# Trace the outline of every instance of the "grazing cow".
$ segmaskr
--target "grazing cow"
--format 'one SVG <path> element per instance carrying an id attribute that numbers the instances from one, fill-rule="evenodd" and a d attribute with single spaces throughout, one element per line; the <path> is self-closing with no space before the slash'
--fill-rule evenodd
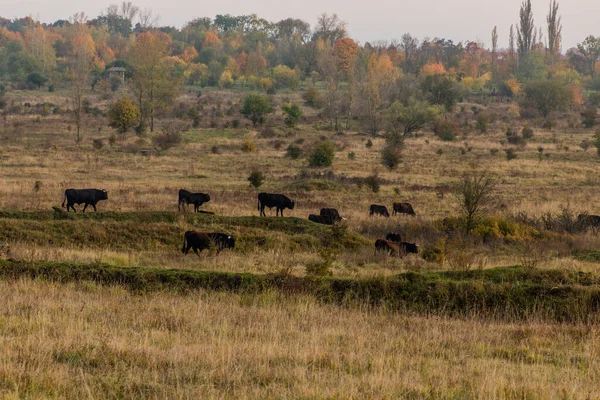
<path id="1" fill-rule="evenodd" d="M 582 229 L 586 229 L 591 227 L 592 229 L 596 230 L 600 228 L 600 216 L 596 215 L 584 214 L 580 214 L 577 219 L 578 224 L 580 225 Z"/>
<path id="2" fill-rule="evenodd" d="M 395 203 L 397 202 L 393 203 L 393 215 L 396 215 L 397 213 L 406 214 L 413 216 L 417 215 L 416 214 L 413 209 L 412 205 L 408 203 Z"/>
<path id="3" fill-rule="evenodd" d="M 198 212 L 199 207 L 203 204 L 210 201 L 210 195 L 203 193 L 193 193 L 188 191 L 184 189 L 180 189 L 179 193 L 179 197 L 178 210 L 181 210 L 181 205 L 194 204 L 194 212 Z"/>
<path id="4" fill-rule="evenodd" d="M 413 253 L 414 254 L 418 254 L 418 247 L 415 243 L 401 242 L 399 244 L 401 249 L 404 253 L 405 254 Z"/>
<path id="5" fill-rule="evenodd" d="M 386 240 L 397 243 L 401 243 L 402 241 L 402 237 L 400 233 L 388 233 L 386 236 Z"/>
<path id="6" fill-rule="evenodd" d="M 24 107 L 30 108 L 32 107 L 31 103 L 26 102 L 25 104 L 24 102 Z"/>
<path id="7" fill-rule="evenodd" d="M 97 211 L 96 205 L 99 201 L 108 199 L 108 195 L 106 190 L 92 189 L 66 189 L 65 192 L 65 198 L 61 206 L 65 207 L 65 201 L 67 205 L 66 208 L 68 212 L 71 207 L 75 213 L 76 211 L 74 204 L 85 204 L 82 212 L 86 212 L 85 211 L 88 205 L 92 205 L 94 211 Z"/>
<path id="8" fill-rule="evenodd" d="M 207 236 L 215 243 L 217 250 L 217 254 L 227 248 L 232 249 L 235 247 L 235 237 L 231 236 L 224 233 L 216 232 L 211 233 L 207 233 Z"/>
<path id="9" fill-rule="evenodd" d="M 328 224 L 332 225 L 337 222 L 339 222 L 343 220 L 343 219 L 340 215 L 337 209 L 333 208 L 322 208 L 320 211 L 320 216 L 328 218 L 331 222 Z"/>
<path id="10" fill-rule="evenodd" d="M 295 205 L 295 202 L 284 195 L 280 194 L 274 194 L 262 192 L 258 194 L 258 208 L 261 216 L 267 216 L 264 210 L 266 206 L 270 209 L 276 206 L 276 217 L 280 212 L 283 218 L 283 211 L 285 208 L 294 209 Z"/>
<path id="11" fill-rule="evenodd" d="M 384 252 L 390 255 L 399 257 L 400 255 L 400 248 L 399 244 L 391 241 L 381 239 L 377 239 L 379 240 L 376 240 L 375 245 L 376 253 L 379 252 Z"/>
<path id="12" fill-rule="evenodd" d="M 184 235 L 184 241 L 183 246 L 181 250 L 185 255 L 187 255 L 191 247 L 195 253 L 199 256 L 199 251 L 210 248 L 212 242 L 210 237 L 206 233 L 194 231 L 187 231 Z"/>
<path id="13" fill-rule="evenodd" d="M 370 206 L 370 211 L 369 215 L 372 216 L 375 214 L 378 214 L 387 217 L 391 216 L 390 215 L 386 206 L 373 204 L 371 205 Z"/>

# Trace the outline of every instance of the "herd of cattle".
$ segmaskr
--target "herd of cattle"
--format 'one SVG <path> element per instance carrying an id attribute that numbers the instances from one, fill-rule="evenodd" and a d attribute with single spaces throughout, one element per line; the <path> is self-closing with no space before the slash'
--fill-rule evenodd
<path id="1" fill-rule="evenodd" d="M 184 235 L 184 242 L 181 252 L 187 255 L 191 248 L 196 254 L 205 249 L 215 247 L 217 254 L 226 249 L 233 249 L 235 245 L 235 237 L 221 232 L 186 231 Z M 106 190 L 92 189 L 66 189 L 62 207 L 66 205 L 67 213 L 71 209 L 77 213 L 75 205 L 84 204 L 83 213 L 90 204 L 96 212 L 96 206 L 99 201 L 108 200 L 108 194 Z M 385 239 L 378 239 L 375 243 L 375 252 L 384 252 L 393 256 L 401 257 L 409 253 L 418 253 L 418 246 L 414 243 L 409 243 L 402 240 L 402 236 L 398 233 L 388 233 Z M 283 215 L 284 209 L 294 210 L 295 202 L 284 195 L 267 193 L 258 193 L 258 210 L 261 216 L 266 216 L 265 208 L 276 208 L 276 216 Z M 202 205 L 210 201 L 210 195 L 205 193 L 194 193 L 184 189 L 180 189 L 178 195 L 178 210 L 180 211 L 190 204 L 194 206 L 194 212 L 214 213 L 198 210 Z M 344 220 L 336 208 L 322 208 L 319 215 L 311 214 L 307 217 L 312 222 L 329 225 L 334 225 Z M 402 213 L 414 216 L 416 215 L 411 204 L 407 203 L 393 203 L 393 214 Z M 370 207 L 369 216 L 380 215 L 387 217 L 391 216 L 385 206 L 373 204 Z"/>

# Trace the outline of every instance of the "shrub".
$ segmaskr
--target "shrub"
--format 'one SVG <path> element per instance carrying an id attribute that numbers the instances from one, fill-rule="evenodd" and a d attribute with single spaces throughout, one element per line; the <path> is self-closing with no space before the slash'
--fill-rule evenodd
<path id="1" fill-rule="evenodd" d="M 402 159 L 402 147 L 397 145 L 389 144 L 382 149 L 381 154 L 381 161 L 383 165 L 387 167 L 390 171 L 395 169 L 400 163 Z"/>
<path id="2" fill-rule="evenodd" d="M 189 125 L 185 123 L 178 121 L 171 121 L 164 124 L 161 128 L 161 132 L 152 138 L 152 142 L 155 147 L 161 150 L 165 151 L 177 145 L 181 142 L 182 138 L 182 133 L 189 129 Z"/>
<path id="3" fill-rule="evenodd" d="M 542 128 L 548 130 L 552 130 L 554 126 L 555 125 L 553 120 L 549 118 L 546 118 L 542 125 Z"/>
<path id="4" fill-rule="evenodd" d="M 595 126 L 597 119 L 598 115 L 597 108 L 595 106 L 587 108 L 584 112 L 581 113 L 582 117 L 582 124 L 583 124 L 585 128 L 592 128 Z"/>
<path id="5" fill-rule="evenodd" d="M 252 121 L 253 126 L 264 123 L 264 118 L 266 114 L 273 112 L 269 99 L 266 95 L 255 93 L 246 96 L 244 100 L 242 108 L 240 111 L 241 114 Z"/>
<path id="6" fill-rule="evenodd" d="M 521 134 L 524 140 L 529 140 L 533 138 L 534 136 L 534 132 L 532 128 L 527 125 L 522 128 Z"/>
<path id="7" fill-rule="evenodd" d="M 454 141 L 459 132 L 458 126 L 452 122 L 442 119 L 440 119 L 435 122 L 434 127 L 434 133 L 437 137 L 443 141 Z"/>
<path id="8" fill-rule="evenodd" d="M 508 127 L 506 131 L 506 135 L 508 143 L 511 144 L 516 145 L 523 146 L 526 144 L 526 140 L 520 135 L 511 127 Z"/>
<path id="9" fill-rule="evenodd" d="M 368 139 L 365 145 L 366 148 L 371 148 L 373 147 L 373 143 L 371 139 Z"/>
<path id="10" fill-rule="evenodd" d="M 348 153 L 348 159 L 351 160 L 355 160 L 355 152 L 352 152 Z"/>
<path id="11" fill-rule="evenodd" d="M 237 129 L 239 128 L 241 124 L 239 119 L 234 119 L 232 122 L 232 128 Z"/>
<path id="12" fill-rule="evenodd" d="M 509 149 L 505 149 L 504 151 L 506 155 L 506 159 L 509 160 L 509 161 L 517 158 L 517 155 L 514 149 L 510 148 Z"/>
<path id="13" fill-rule="evenodd" d="M 244 152 L 250 153 L 256 151 L 256 146 L 254 142 L 250 139 L 248 139 L 242 144 L 241 149 Z"/>
<path id="14" fill-rule="evenodd" d="M 363 184 L 367 186 L 372 192 L 377 193 L 380 191 L 381 181 L 377 173 L 375 173 L 363 179 Z"/>
<path id="15" fill-rule="evenodd" d="M 298 159 L 302 154 L 302 150 L 299 146 L 294 144 L 290 144 L 287 149 L 286 155 L 291 158 L 294 159 Z"/>
<path id="16" fill-rule="evenodd" d="M 288 128 L 294 128 L 297 124 L 299 119 L 302 117 L 303 113 L 302 109 L 296 104 L 290 103 L 281 106 L 282 110 L 285 114 L 284 123 Z"/>
<path id="17" fill-rule="evenodd" d="M 140 118 L 140 112 L 134 103 L 128 97 L 122 97 L 110 107 L 108 112 L 109 126 L 115 128 L 118 132 L 123 134 L 136 125 Z M 135 130 L 140 134 L 144 132 L 145 128 L 143 124 L 139 125 L 141 131 Z"/>
<path id="18" fill-rule="evenodd" d="M 218 146 L 217 145 L 213 145 L 211 148 L 211 153 L 214 154 L 220 154 L 220 150 Z"/>
<path id="19" fill-rule="evenodd" d="M 98 150 L 102 148 L 104 145 L 103 140 L 101 139 L 93 139 L 93 145 L 94 149 Z"/>
<path id="20" fill-rule="evenodd" d="M 309 86 L 305 93 L 302 96 L 303 99 L 306 105 L 312 108 L 319 109 L 323 107 L 324 102 L 323 97 L 318 91 L 315 86 Z"/>
<path id="21" fill-rule="evenodd" d="M 489 121 L 489 117 L 488 115 L 484 113 L 480 113 L 477 118 L 476 128 L 479 129 L 481 133 L 486 133 L 488 130 Z"/>
<path id="22" fill-rule="evenodd" d="M 332 165 L 334 160 L 335 152 L 335 145 L 331 141 L 327 140 L 321 142 L 316 145 L 310 154 L 308 159 L 310 167 L 328 167 Z"/>
<path id="23" fill-rule="evenodd" d="M 251 172 L 247 179 L 250 183 L 250 185 L 257 189 L 263 184 L 265 180 L 265 176 L 262 172 L 255 168 Z"/>

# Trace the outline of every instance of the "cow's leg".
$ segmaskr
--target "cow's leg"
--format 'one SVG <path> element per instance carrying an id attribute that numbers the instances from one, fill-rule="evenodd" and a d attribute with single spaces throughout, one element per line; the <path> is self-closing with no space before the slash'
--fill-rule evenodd
<path id="1" fill-rule="evenodd" d="M 265 211 L 264 212 L 265 206 L 263 205 L 261 205 L 260 214 L 260 216 L 266 216 Z"/>
<path id="2" fill-rule="evenodd" d="M 195 203 L 194 206 L 194 212 L 196 213 L 198 212 L 198 208 L 199 208 L 198 204 Z"/>
<path id="3" fill-rule="evenodd" d="M 281 208 L 280 211 L 281 217 L 285 216 L 283 214 L 284 208 Z"/>
<path id="4" fill-rule="evenodd" d="M 84 204 L 83 213 L 85 213 L 85 211 L 88 205 L 88 203 L 86 203 Z"/>
<path id="5" fill-rule="evenodd" d="M 67 209 L 68 211 L 70 206 L 76 214 L 77 211 L 75 207 L 74 208 L 74 203 L 70 203 L 67 205 Z"/>
<path id="6" fill-rule="evenodd" d="M 96 205 L 95 203 L 92 203 L 93 208 L 95 212 L 97 212 Z"/>
<path id="7" fill-rule="evenodd" d="M 194 247 L 193 246 L 193 250 L 198 257 L 200 257 L 200 253 L 198 252 L 198 248 Z"/>

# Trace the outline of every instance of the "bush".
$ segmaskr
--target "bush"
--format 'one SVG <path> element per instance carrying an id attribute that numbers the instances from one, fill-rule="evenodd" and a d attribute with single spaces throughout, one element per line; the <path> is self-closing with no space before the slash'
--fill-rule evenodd
<path id="1" fill-rule="evenodd" d="M 554 121 L 552 119 L 548 118 L 543 122 L 542 127 L 542 128 L 548 130 L 552 130 L 555 125 Z"/>
<path id="2" fill-rule="evenodd" d="M 585 128 L 593 128 L 596 124 L 596 123 L 598 116 L 597 108 L 594 106 L 595 107 L 590 107 L 585 110 L 585 111 L 581 113 L 582 117 L 582 123 Z"/>
<path id="3" fill-rule="evenodd" d="M 506 155 L 506 159 L 509 160 L 509 161 L 517 158 L 517 155 L 514 149 L 510 148 L 509 149 L 505 149 L 504 151 Z"/>
<path id="4" fill-rule="evenodd" d="M 352 152 L 348 153 L 348 159 L 351 160 L 355 160 L 355 152 Z"/>
<path id="5" fill-rule="evenodd" d="M 256 146 L 254 142 L 250 139 L 248 139 L 242 144 L 241 149 L 244 152 L 250 153 L 256 151 Z"/>
<path id="6" fill-rule="evenodd" d="M 533 138 L 534 136 L 534 132 L 532 128 L 526 125 L 522 129 L 521 134 L 524 140 L 529 140 Z"/>
<path id="7" fill-rule="evenodd" d="M 365 145 L 365 147 L 370 149 L 371 148 L 373 147 L 373 143 L 371 139 L 368 139 Z"/>
<path id="8" fill-rule="evenodd" d="M 290 128 L 294 128 L 297 124 L 300 118 L 302 117 L 303 113 L 302 109 L 297 105 L 292 103 L 288 103 L 281 106 L 281 108 L 285 115 L 284 124 Z"/>
<path id="9" fill-rule="evenodd" d="M 189 125 L 185 123 L 178 121 L 172 121 L 164 124 L 161 128 L 161 132 L 153 137 L 152 140 L 153 146 L 161 150 L 165 151 L 177 145 L 181 142 L 182 138 L 182 133 L 189 129 Z"/>
<path id="10" fill-rule="evenodd" d="M 459 133 L 459 129 L 457 125 L 450 121 L 445 120 L 441 119 L 436 121 L 434 125 L 434 133 L 440 140 L 445 141 L 454 141 Z"/>
<path id="11" fill-rule="evenodd" d="M 93 139 L 93 145 L 94 149 L 99 150 L 104 146 L 104 143 L 102 139 Z"/>
<path id="12" fill-rule="evenodd" d="M 516 145 L 523 146 L 527 143 L 523 136 L 519 135 L 513 128 L 509 127 L 508 129 L 507 127 L 506 135 L 508 143 L 511 144 Z"/>
<path id="13" fill-rule="evenodd" d="M 108 112 L 109 126 L 115 128 L 118 132 L 123 134 L 136 125 L 140 118 L 140 112 L 134 103 L 128 97 L 122 97 L 110 107 Z M 139 132 L 143 134 L 143 131 Z"/>
<path id="14" fill-rule="evenodd" d="M 241 114 L 252 121 L 253 126 L 263 123 L 265 115 L 273 112 L 269 99 L 266 95 L 255 93 L 246 96 L 244 100 L 242 108 L 240 111 Z"/>
<path id="15" fill-rule="evenodd" d="M 293 159 L 298 159 L 302 154 L 302 150 L 298 145 L 292 144 L 288 146 L 286 154 L 289 157 Z"/>
<path id="16" fill-rule="evenodd" d="M 253 169 L 247 179 L 250 183 L 250 185 L 257 189 L 264 183 L 265 179 L 265 177 L 263 173 L 257 169 Z"/>
<path id="17" fill-rule="evenodd" d="M 332 165 L 334 159 L 335 153 L 335 145 L 330 141 L 326 140 L 321 142 L 315 146 L 309 156 L 309 165 L 312 167 L 328 167 Z"/>
<path id="18" fill-rule="evenodd" d="M 309 86 L 305 93 L 302 96 L 303 99 L 306 105 L 310 107 L 315 109 L 319 109 L 323 107 L 324 102 L 323 97 L 318 91 L 315 86 Z"/>
<path id="19" fill-rule="evenodd" d="M 487 114 L 481 113 L 480 113 L 477 118 L 476 128 L 479 129 L 481 133 L 486 133 L 488 130 L 489 121 L 489 117 Z"/>
<path id="20" fill-rule="evenodd" d="M 375 173 L 363 179 L 363 184 L 369 188 L 372 192 L 377 193 L 380 191 L 381 181 L 377 173 Z"/>
<path id="21" fill-rule="evenodd" d="M 381 154 L 381 161 L 383 165 L 387 167 L 390 171 L 395 169 L 400 163 L 402 159 L 402 147 L 397 145 L 389 144 L 382 149 Z"/>

